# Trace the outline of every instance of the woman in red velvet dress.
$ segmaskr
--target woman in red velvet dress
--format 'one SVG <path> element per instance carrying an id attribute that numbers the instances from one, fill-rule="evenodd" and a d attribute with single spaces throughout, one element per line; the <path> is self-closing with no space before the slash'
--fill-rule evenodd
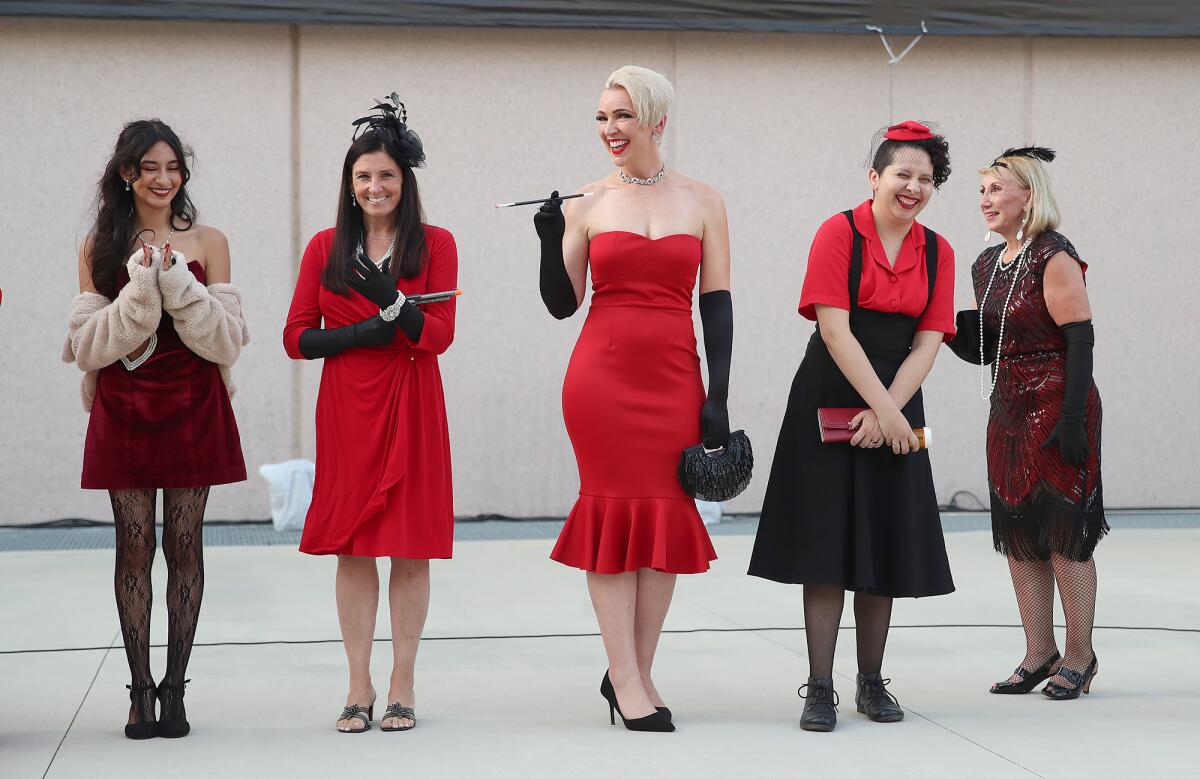
<path id="1" fill-rule="evenodd" d="M 1060 217 L 1045 164 L 1056 156 L 1049 148 L 1029 147 L 1007 151 L 981 171 L 980 206 L 989 230 L 1005 238 L 1005 244 L 984 250 L 971 268 L 978 310 L 959 312 L 959 334 L 949 345 L 964 360 L 981 365 L 981 393 L 992 401 L 987 433 L 987 458 L 994 547 L 1007 558 L 1027 643 L 1026 655 L 1011 677 L 992 685 L 993 694 L 1022 694 L 1049 678 L 1043 693 L 1054 699 L 1072 699 L 1087 691 L 1099 667 L 1091 641 L 1098 579 L 1092 551 L 1108 529 L 1104 514 L 1100 468 L 1101 401 L 1092 376 L 1093 327 L 1085 280 L 1087 266 L 1070 242 L 1056 231 Z M 1053 630 L 1054 583 L 1061 594 L 1066 621 L 1066 654 L 1060 656 Z"/>
<path id="2" fill-rule="evenodd" d="M 233 388 L 227 373 L 247 339 L 239 291 L 230 282 L 229 246 L 219 230 L 199 224 L 185 188 L 188 180 L 187 152 L 171 128 L 156 119 L 127 124 L 101 179 L 96 221 L 79 254 L 80 294 L 75 298 L 64 357 L 85 371 L 82 400 L 90 415 L 83 458 L 82 488 L 108 490 L 116 533 L 115 595 L 130 675 L 131 706 L 125 732 L 129 738 L 182 737 L 190 731 L 183 702 L 185 679 L 203 594 L 202 522 L 210 486 L 246 480 L 246 472 L 230 398 Z M 156 549 L 155 501 L 159 489 L 163 491 L 163 549 L 167 565 L 168 646 L 165 674 L 156 686 L 150 670 L 149 633 L 152 600 L 151 569 Z"/>
<path id="3" fill-rule="evenodd" d="M 343 165 L 336 227 L 316 233 L 305 251 L 283 338 L 286 351 L 293 359 L 324 359 L 316 412 L 316 471 L 313 495 L 299 550 L 311 554 L 337 554 L 336 594 L 339 619 L 350 671 L 347 703 L 335 725 L 340 732 L 357 733 L 370 728 L 375 698 L 369 668 L 379 591 L 376 557 L 391 557 L 389 593 L 394 664 L 381 729 L 398 732 L 415 727 L 415 661 L 429 601 L 429 559 L 452 556 L 453 520 L 450 452 L 442 384 L 437 359 L 453 341 L 455 306 L 453 299 L 420 308 L 405 296 L 456 288 L 457 257 L 454 239 L 445 229 L 424 224 L 414 169 L 425 161 L 421 143 L 405 122 L 403 104 L 379 104 L 380 114 L 355 122 L 367 128 L 350 146 Z"/>
<path id="4" fill-rule="evenodd" d="M 672 731 L 671 717 L 652 681 L 651 670 L 660 633 L 672 597 L 676 574 L 704 572 L 716 556 L 692 499 L 684 493 L 675 475 L 683 449 L 702 440 L 709 449 L 724 446 L 729 438 L 726 401 L 732 334 L 728 230 L 724 205 L 718 193 L 705 185 L 667 168 L 658 152 L 673 91 L 669 81 L 653 71 L 627 65 L 610 75 L 596 115 L 600 139 L 617 171 L 581 189 L 592 197 L 569 200 L 565 216 L 556 192 L 534 219 L 541 242 L 541 293 L 555 318 L 569 317 L 581 304 L 588 267 L 592 272 L 592 304 L 568 367 L 563 389 L 563 413 L 580 472 L 580 492 L 551 556 L 558 561 L 584 570 L 610 664 L 600 691 L 629 729 Z M 698 272 L 710 387 L 706 397 L 702 381 L 691 311 Z"/>

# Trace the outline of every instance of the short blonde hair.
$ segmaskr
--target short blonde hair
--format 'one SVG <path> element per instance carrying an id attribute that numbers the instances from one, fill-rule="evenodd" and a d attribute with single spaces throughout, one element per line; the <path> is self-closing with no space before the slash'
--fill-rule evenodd
<path id="1" fill-rule="evenodd" d="M 1001 168 L 1007 170 L 1018 185 L 1031 192 L 1028 219 L 1024 226 L 1024 234 L 1030 236 L 1056 229 L 1061 223 L 1060 212 L 1052 189 L 1050 175 L 1045 164 L 1039 159 L 1027 156 L 1009 156 L 997 158 L 990 166 L 980 169 L 978 173 L 998 175 Z"/>
<path id="2" fill-rule="evenodd" d="M 605 89 L 621 87 L 629 94 L 640 124 L 645 127 L 655 127 L 669 114 L 674 98 L 674 89 L 670 81 L 658 72 L 639 66 L 628 65 L 617 69 L 607 79 Z"/>

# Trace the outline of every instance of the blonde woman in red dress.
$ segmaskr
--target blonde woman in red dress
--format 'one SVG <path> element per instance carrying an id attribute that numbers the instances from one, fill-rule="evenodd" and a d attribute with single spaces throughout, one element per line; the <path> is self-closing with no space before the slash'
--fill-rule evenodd
<path id="1" fill-rule="evenodd" d="M 724 203 L 715 189 L 667 167 L 659 149 L 673 92 L 669 81 L 654 71 L 628 65 L 610 74 L 595 114 L 599 138 L 616 170 L 579 190 L 591 196 L 569 200 L 564 214 L 556 194 L 534 218 L 541 243 L 541 294 L 549 312 L 560 320 L 579 309 L 589 268 L 592 280 L 592 303 L 563 381 L 563 413 L 581 477 L 579 495 L 551 555 L 555 561 L 587 571 L 587 582 L 609 663 L 600 686 L 613 718 L 619 713 L 627 729 L 666 732 L 675 728 L 650 673 L 678 574 L 705 572 L 716 555 L 693 502 L 675 476 L 683 449 L 702 441 L 707 448 L 725 447 L 730 437 L 726 401 L 733 332 L 728 227 Z M 709 375 L 707 394 L 702 380 L 692 317 L 692 299 L 697 280 Z"/>
<path id="2" fill-rule="evenodd" d="M 415 661 L 429 602 L 429 560 L 452 557 L 453 521 L 450 452 L 442 383 L 437 360 L 454 339 L 455 300 L 418 307 L 407 296 L 456 288 L 458 255 L 450 232 L 424 223 L 414 168 L 425 162 L 420 140 L 407 126 L 403 105 L 394 96 L 376 107 L 381 113 L 355 122 L 366 130 L 352 143 L 343 163 L 336 226 L 315 234 L 305 251 L 284 334 L 285 349 L 292 359 L 324 359 L 316 412 L 316 472 L 312 504 L 307 515 L 300 550 L 313 555 L 337 554 L 336 601 L 349 670 L 349 692 L 335 728 L 346 734 L 370 730 L 376 696 L 369 669 L 379 592 L 377 557 L 391 558 L 389 594 L 393 663 L 381 729 L 400 732 L 415 727 Z"/>

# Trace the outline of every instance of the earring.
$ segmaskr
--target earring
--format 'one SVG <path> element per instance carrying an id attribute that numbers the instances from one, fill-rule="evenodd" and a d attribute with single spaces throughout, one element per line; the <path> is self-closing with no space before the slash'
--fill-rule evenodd
<path id="1" fill-rule="evenodd" d="M 356 196 L 355 196 L 353 192 L 351 195 L 352 207 L 358 207 Z"/>
<path id="2" fill-rule="evenodd" d="M 989 230 L 985 233 L 984 239 L 983 239 L 985 243 L 989 243 L 992 239 L 992 233 L 989 228 Z"/>
<path id="3" fill-rule="evenodd" d="M 125 180 L 125 184 L 124 188 L 127 192 L 131 190 L 131 184 L 130 180 Z"/>
<path id="4" fill-rule="evenodd" d="M 652 138 L 656 145 L 661 145 L 662 141 L 662 135 L 657 132 L 652 132 Z"/>
<path id="5" fill-rule="evenodd" d="M 1019 228 L 1016 235 L 1016 240 L 1021 241 L 1024 236 L 1024 227 L 1028 219 L 1028 214 L 1025 215 Z"/>

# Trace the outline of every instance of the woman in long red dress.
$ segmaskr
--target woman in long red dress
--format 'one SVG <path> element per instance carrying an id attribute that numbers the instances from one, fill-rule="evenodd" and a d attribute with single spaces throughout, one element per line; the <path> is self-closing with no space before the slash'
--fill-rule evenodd
<path id="1" fill-rule="evenodd" d="M 185 187 L 190 177 L 186 151 L 173 129 L 157 119 L 126 124 L 100 182 L 96 220 L 79 254 L 80 294 L 75 298 L 63 357 L 85 371 L 82 400 L 90 415 L 83 458 L 82 488 L 108 490 L 116 533 L 115 595 L 130 676 L 131 706 L 125 732 L 127 738 L 182 737 L 191 732 L 183 702 L 186 671 L 196 631 L 204 587 L 202 523 L 210 486 L 246 480 L 246 473 L 230 397 L 234 389 L 227 374 L 248 339 L 238 289 L 230 283 L 230 256 L 224 234 L 199 222 Z M 168 642 L 166 672 L 156 686 L 150 670 L 149 633 L 152 601 L 151 570 L 156 549 L 155 501 L 159 489 L 163 491 L 163 550 L 167 565 Z"/>
<path id="2" fill-rule="evenodd" d="M 442 383 L 437 359 L 453 342 L 455 300 L 418 307 L 406 296 L 455 289 L 458 254 L 450 232 L 425 223 L 414 170 L 425 161 L 420 139 L 407 126 L 403 105 L 394 100 L 379 105 L 380 113 L 354 123 L 366 129 L 350 146 L 343 165 L 336 227 L 316 233 L 305 251 L 282 340 L 292 359 L 324 359 L 316 412 L 316 472 L 312 504 L 307 514 L 300 552 L 337 555 L 336 596 L 341 630 L 349 665 L 349 693 L 335 727 L 343 733 L 370 729 L 375 698 L 369 668 L 379 591 L 376 557 L 391 557 L 389 589 L 393 663 L 382 730 L 408 730 L 416 725 L 414 682 L 416 656 L 429 604 L 429 559 L 452 557 L 453 521 L 450 453 Z"/>
<path id="3" fill-rule="evenodd" d="M 1054 152 L 1037 146 L 1008 150 L 981 171 L 980 207 L 989 229 L 1005 239 L 1004 244 L 984 250 L 971 268 L 978 310 L 958 312 L 959 334 L 949 345 L 964 360 L 981 365 L 981 394 L 992 401 L 987 431 L 987 459 L 994 547 L 1007 558 L 1026 638 L 1026 655 L 1011 677 L 991 685 L 993 694 L 1024 694 L 1049 678 L 1043 693 L 1054 699 L 1073 699 L 1088 691 L 1099 666 L 1091 641 L 1098 579 L 1092 551 L 1108 529 L 1104 513 L 1100 470 L 1101 400 L 1092 376 L 1093 329 L 1085 279 L 1087 266 L 1070 242 L 1056 230 L 1061 219 L 1045 164 L 1055 158 Z M 1060 656 L 1053 629 L 1053 605 L 1056 582 L 1066 618 L 1066 654 Z"/>
<path id="4" fill-rule="evenodd" d="M 685 494 L 675 475 L 683 449 L 702 440 L 707 448 L 722 448 L 729 440 L 726 401 L 733 326 L 729 279 L 730 258 L 726 212 L 720 196 L 710 187 L 667 168 L 658 151 L 674 89 L 662 75 L 629 65 L 610 74 L 596 116 L 600 139 L 617 171 L 579 190 L 592 196 L 570 200 L 564 216 L 556 193 L 534 218 L 541 243 L 541 292 L 548 309 L 558 320 L 571 315 L 581 304 L 589 266 L 593 292 L 590 310 L 569 364 L 563 388 L 563 413 L 580 474 L 580 493 L 551 555 L 557 562 L 587 570 L 587 581 L 609 662 L 600 692 L 630 730 L 673 731 L 671 717 L 651 678 L 651 667 L 678 573 L 704 572 L 716 555 L 692 499 Z M 692 296 L 698 274 L 709 380 L 707 397 L 702 381 L 692 321 Z"/>

